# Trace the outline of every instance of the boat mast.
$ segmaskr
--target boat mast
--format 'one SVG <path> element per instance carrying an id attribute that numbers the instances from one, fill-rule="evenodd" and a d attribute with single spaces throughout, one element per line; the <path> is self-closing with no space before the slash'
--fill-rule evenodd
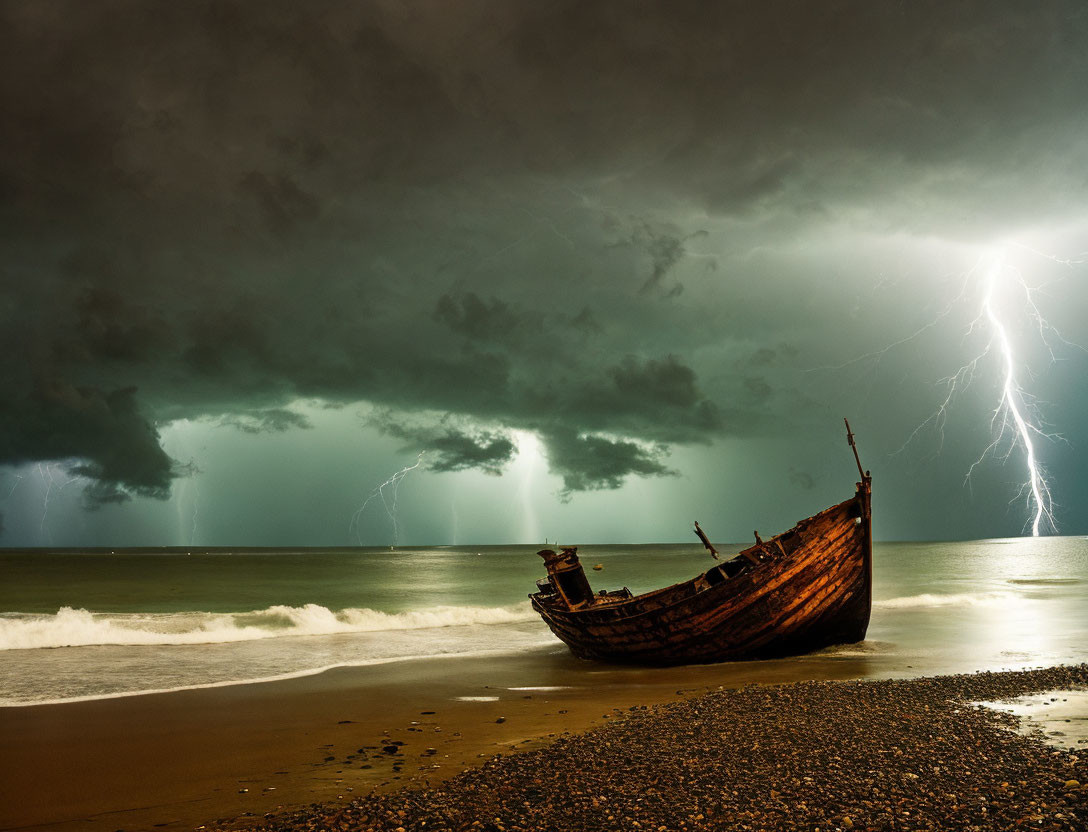
<path id="1" fill-rule="evenodd" d="M 872 548 L 871 482 L 871 474 L 862 467 L 852 432 L 848 421 L 844 416 L 844 422 L 847 430 L 848 442 L 853 452 L 861 479 L 857 486 L 858 499 L 860 515 L 859 520 L 864 526 L 864 549 L 865 591 L 864 600 L 865 608 L 863 616 L 864 626 L 860 630 L 857 640 L 863 639 L 871 615 L 872 599 L 872 571 L 873 567 Z"/>
<path id="2" fill-rule="evenodd" d="M 847 430 L 848 442 L 853 452 L 859 473 L 863 482 L 868 483 L 871 479 L 871 475 L 866 471 L 862 467 L 854 439 L 854 435 L 851 430 L 848 420 L 844 416 L 844 422 Z"/>
<path id="3" fill-rule="evenodd" d="M 715 560 L 719 560 L 719 553 L 708 539 L 704 532 L 700 527 L 698 520 L 694 521 L 694 531 L 701 541 L 706 549 L 708 550 Z"/>

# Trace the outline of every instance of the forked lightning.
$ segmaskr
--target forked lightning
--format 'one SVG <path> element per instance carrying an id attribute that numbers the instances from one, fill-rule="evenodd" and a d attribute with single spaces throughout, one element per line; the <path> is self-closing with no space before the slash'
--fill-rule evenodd
<path id="1" fill-rule="evenodd" d="M 369 504 L 376 498 L 380 498 L 393 527 L 392 546 L 397 546 L 399 534 L 399 526 L 397 516 L 397 504 L 399 487 L 403 479 L 410 472 L 420 467 L 425 451 L 418 454 L 416 463 L 399 470 L 386 480 L 377 486 L 373 490 L 352 517 L 349 527 L 349 535 L 354 530 L 361 545 L 362 543 L 359 522 L 362 515 Z"/>

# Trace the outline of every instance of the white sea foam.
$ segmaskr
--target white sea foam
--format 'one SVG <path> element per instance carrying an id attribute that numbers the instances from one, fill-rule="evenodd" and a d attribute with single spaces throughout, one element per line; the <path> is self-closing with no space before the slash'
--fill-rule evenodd
<path id="1" fill-rule="evenodd" d="M 1016 597 L 1013 593 L 1005 592 L 985 592 L 981 593 L 943 594 L 924 593 L 917 595 L 892 598 L 872 602 L 875 608 L 893 609 L 921 607 L 989 606 L 1003 604 Z"/>
<path id="2" fill-rule="evenodd" d="M 0 613 L 0 650 L 47 648 L 98 645 L 182 645 L 222 643 L 294 636 L 434 628 L 468 625 L 506 624 L 532 620 L 534 616 L 528 602 L 518 605 L 499 607 L 442 606 L 399 613 L 387 613 L 365 608 L 352 608 L 336 611 L 312 603 L 298 607 L 275 605 L 263 610 L 235 613 L 215 613 L 197 612 L 146 614 L 97 613 L 65 606 L 53 614 Z"/>
<path id="3" fill-rule="evenodd" d="M 380 658 L 363 659 L 302 669 L 278 674 L 199 683 L 178 684 L 168 687 L 142 687 L 81 695 L 50 697 L 6 698 L 0 696 L 0 707 L 27 707 L 46 704 L 60 704 L 197 690 L 276 682 L 313 676 L 337 669 L 383 665 L 406 661 L 435 659 L 456 657 L 461 658 L 496 656 L 517 652 L 525 647 L 504 648 L 428 653 Z M 455 698 L 462 701 L 499 701 L 499 696 L 464 696 Z"/>
<path id="4" fill-rule="evenodd" d="M 517 687 L 510 687 L 506 690 L 515 691 L 552 692 L 557 691 L 573 689 L 572 686 L 521 686 Z"/>

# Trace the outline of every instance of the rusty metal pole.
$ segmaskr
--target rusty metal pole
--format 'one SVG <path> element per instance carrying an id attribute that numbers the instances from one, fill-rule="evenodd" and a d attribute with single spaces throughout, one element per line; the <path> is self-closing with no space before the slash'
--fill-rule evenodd
<path id="1" fill-rule="evenodd" d="M 848 420 L 844 417 L 844 422 L 846 426 L 848 438 L 848 442 L 853 452 L 859 473 L 860 477 L 864 483 L 868 478 L 861 464 L 854 438 L 854 435 L 851 430 Z"/>

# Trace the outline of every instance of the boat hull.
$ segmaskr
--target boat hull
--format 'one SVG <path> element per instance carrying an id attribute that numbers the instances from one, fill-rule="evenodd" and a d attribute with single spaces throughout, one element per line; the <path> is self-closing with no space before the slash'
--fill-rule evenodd
<path id="1" fill-rule="evenodd" d="M 766 558 L 740 574 L 722 578 L 717 568 L 686 582 L 620 601 L 603 601 L 568 610 L 558 599 L 540 593 L 530 596 L 534 607 L 558 638 L 581 658 L 656 665 L 712 662 L 803 653 L 829 645 L 864 640 L 871 609 L 871 526 L 868 482 L 862 482 L 855 497 L 799 523 L 793 529 L 747 550 Z"/>

